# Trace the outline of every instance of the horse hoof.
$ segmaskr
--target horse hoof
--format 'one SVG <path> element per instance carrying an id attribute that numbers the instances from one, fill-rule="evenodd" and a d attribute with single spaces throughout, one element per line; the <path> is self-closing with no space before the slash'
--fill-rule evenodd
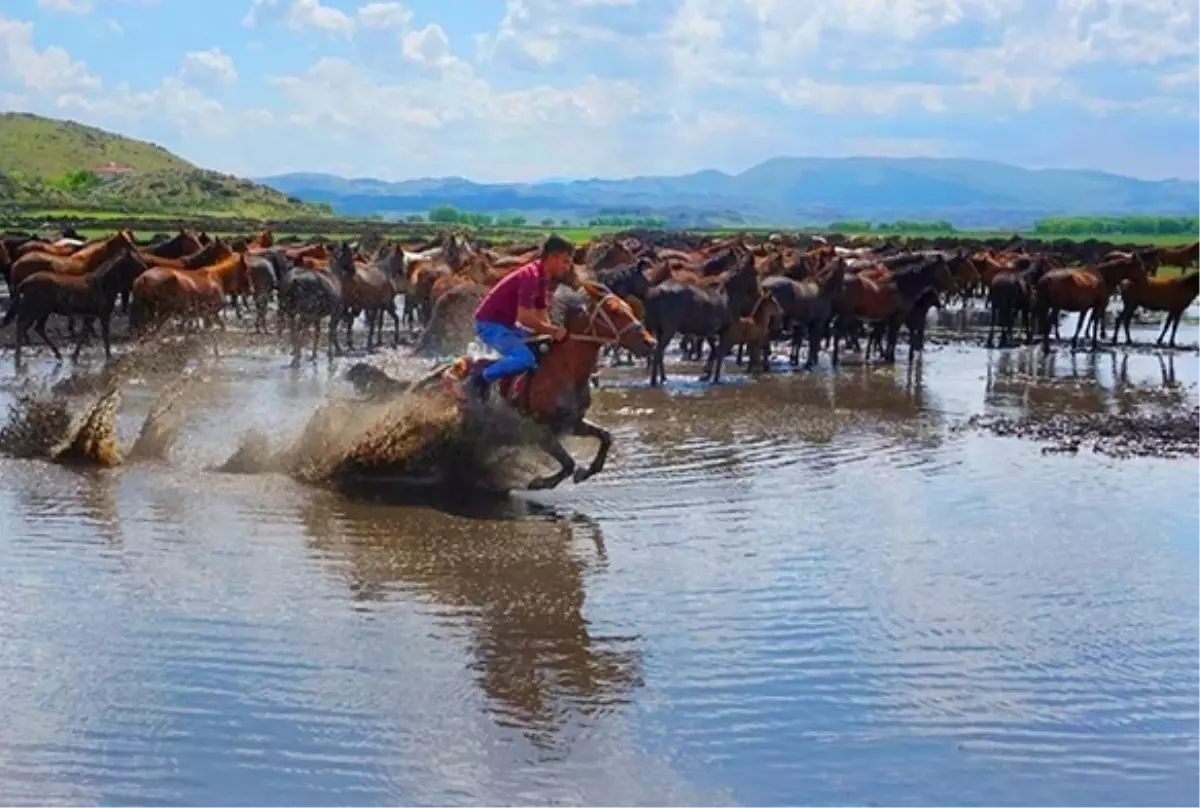
<path id="1" fill-rule="evenodd" d="M 594 473 L 589 469 L 577 469 L 573 475 L 573 482 L 576 484 L 582 483 L 591 477 Z"/>
<path id="2" fill-rule="evenodd" d="M 527 490 L 534 491 L 546 490 L 554 488 L 557 484 L 558 481 L 551 478 L 538 478 L 531 481 L 527 486 Z"/>

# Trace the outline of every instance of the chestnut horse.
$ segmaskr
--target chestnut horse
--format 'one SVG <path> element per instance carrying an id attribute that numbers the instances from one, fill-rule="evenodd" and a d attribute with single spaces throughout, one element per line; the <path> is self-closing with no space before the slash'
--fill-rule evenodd
<path id="1" fill-rule="evenodd" d="M 1185 275 L 1169 278 L 1148 278 L 1143 282 L 1122 283 L 1120 291 L 1124 306 L 1115 323 L 1112 344 L 1116 344 L 1123 323 L 1128 344 L 1132 343 L 1129 326 L 1135 312 L 1140 307 L 1150 310 L 1168 312 L 1156 344 L 1161 345 L 1171 327 L 1169 346 L 1175 348 L 1175 339 L 1181 317 L 1200 292 L 1200 272 L 1194 271 Z"/>
<path id="2" fill-rule="evenodd" d="M 567 290 L 563 297 L 574 297 L 563 320 L 569 336 L 559 343 L 540 336 L 530 339 L 538 350 L 545 348 L 537 368 L 532 372 L 501 383 L 499 393 L 535 426 L 539 447 L 561 464 L 558 472 L 534 479 L 527 485 L 530 490 L 552 489 L 572 474 L 574 482 L 579 483 L 602 471 L 612 444 L 611 432 L 585 419 L 591 402 L 589 379 L 595 373 L 601 348 L 606 345 L 618 344 L 640 357 L 649 356 L 656 342 L 621 298 L 600 285 L 584 282 L 580 284 L 582 294 Z M 462 356 L 414 384 L 413 390 L 422 390 L 437 385 L 457 397 L 464 409 L 468 407 L 463 381 L 471 373 L 493 360 Z M 568 434 L 596 438 L 601 446 L 587 468 L 578 469 L 574 460 L 561 443 L 560 436 Z"/>
<path id="3" fill-rule="evenodd" d="M 1136 284 L 1145 283 L 1147 276 L 1141 256 L 1135 252 L 1128 256 L 1096 265 L 1076 268 L 1051 270 L 1040 277 L 1035 288 L 1035 317 L 1042 330 L 1042 353 L 1049 353 L 1049 334 L 1053 323 L 1057 321 L 1058 313 L 1063 310 L 1081 313 L 1070 345 L 1075 348 L 1089 311 L 1093 320 L 1088 324 L 1092 334 L 1093 351 L 1097 346 L 1100 331 L 1110 297 L 1122 281 L 1129 280 Z"/>
<path id="4" fill-rule="evenodd" d="M 208 325 L 214 321 L 223 328 L 219 315 L 228 294 L 249 291 L 249 274 L 244 254 L 233 253 L 214 264 L 197 269 L 189 270 L 155 267 L 139 277 L 132 287 L 134 310 L 131 314 L 131 327 L 140 327 L 151 321 L 160 327 L 170 316 L 199 317 Z"/>

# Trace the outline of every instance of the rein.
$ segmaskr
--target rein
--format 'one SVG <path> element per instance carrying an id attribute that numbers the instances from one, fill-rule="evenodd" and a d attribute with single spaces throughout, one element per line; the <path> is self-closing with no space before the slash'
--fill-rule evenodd
<path id="1" fill-rule="evenodd" d="M 579 333 L 568 333 L 567 338 L 573 340 L 595 344 L 606 345 L 618 343 L 625 333 L 640 326 L 639 320 L 635 319 L 619 330 L 604 309 L 604 302 L 615 294 L 609 293 L 600 299 L 592 309 L 585 330 Z M 598 319 L 613 332 L 613 337 L 602 337 L 590 332 L 594 330 Z"/>

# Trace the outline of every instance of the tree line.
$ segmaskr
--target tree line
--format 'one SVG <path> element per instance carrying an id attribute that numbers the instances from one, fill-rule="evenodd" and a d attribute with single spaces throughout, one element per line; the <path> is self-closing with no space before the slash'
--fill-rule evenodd
<path id="1" fill-rule="evenodd" d="M 1164 235 L 1197 234 L 1200 230 L 1200 217 L 1134 216 L 1122 217 L 1050 217 L 1039 220 L 1035 223 L 1034 232 L 1040 235 L 1122 234 L 1137 235 Z"/>
<path id="2" fill-rule="evenodd" d="M 490 214 L 460 210 L 451 205 L 440 205 L 430 209 L 425 218 L 418 214 L 412 214 L 406 217 L 406 221 L 417 223 L 424 221 L 442 224 L 459 224 L 478 227 L 510 227 L 517 228 L 531 225 L 526 216 L 520 213 Z M 668 223 L 667 217 L 611 215 L 593 217 L 583 222 L 579 226 L 625 228 L 665 228 Z M 565 226 L 570 224 L 569 219 L 557 220 L 550 218 L 544 218 L 537 223 L 542 227 Z"/>
<path id="3" fill-rule="evenodd" d="M 844 220 L 829 223 L 828 229 L 833 232 L 850 233 L 952 233 L 957 231 L 954 225 L 944 220 L 927 221 L 901 220 L 873 223 L 866 220 Z"/>

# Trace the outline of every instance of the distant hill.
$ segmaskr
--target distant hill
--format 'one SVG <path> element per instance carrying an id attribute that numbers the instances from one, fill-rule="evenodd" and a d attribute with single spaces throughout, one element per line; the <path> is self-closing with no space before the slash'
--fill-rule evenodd
<path id="1" fill-rule="evenodd" d="M 607 180 L 546 181 L 530 184 L 481 184 L 457 177 L 390 182 L 367 178 L 349 179 L 323 174 L 291 174 L 262 178 L 260 182 L 302 199 L 330 203 L 341 214 L 422 213 L 440 204 L 482 213 L 519 212 L 539 216 L 584 218 L 609 214 L 668 215 L 674 224 L 724 224 L 731 215 L 745 223 L 782 224 L 825 223 L 841 219 L 888 221 L 899 219 L 945 219 L 961 227 L 1023 227 L 1046 215 L 1195 215 L 1200 197 L 1200 183 L 1176 180 L 1148 181 L 1097 171 L 1071 170 L 1032 170 L 989 161 L 928 158 L 803 158 L 777 157 L 734 176 L 713 169 L 685 175 Z"/>
<path id="2" fill-rule="evenodd" d="M 24 113 L 0 114 L 0 208 L 74 209 L 136 213 L 224 213 L 250 218 L 314 217 L 326 211 L 270 187 L 220 173 L 201 169 L 159 146 L 70 121 L 51 119 Z"/>

